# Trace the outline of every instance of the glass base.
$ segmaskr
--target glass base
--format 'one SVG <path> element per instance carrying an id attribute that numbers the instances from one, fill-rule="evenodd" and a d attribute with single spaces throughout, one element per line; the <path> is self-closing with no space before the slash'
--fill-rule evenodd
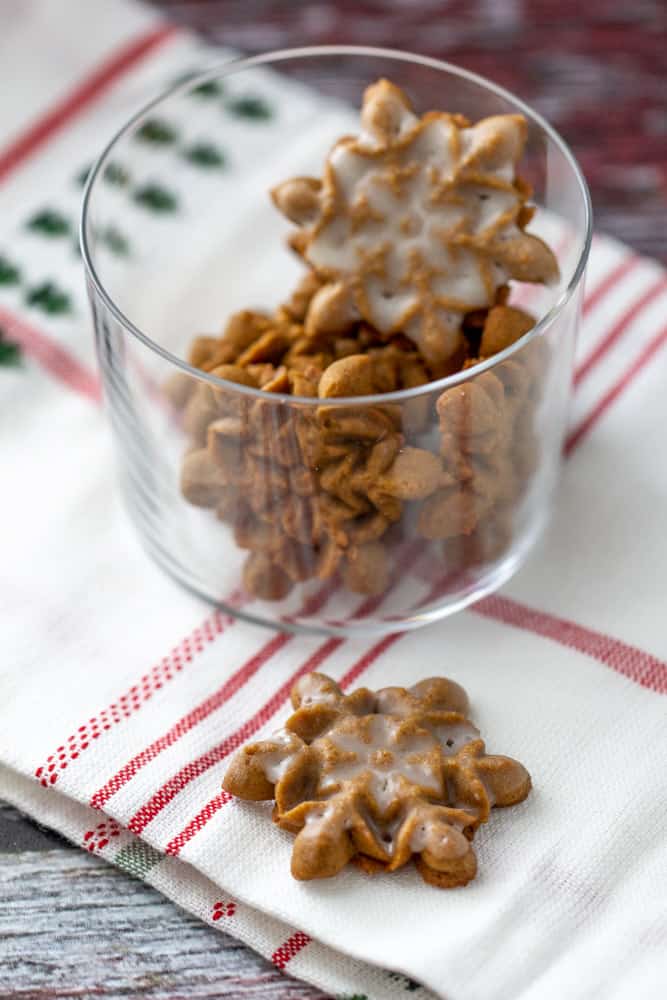
<path id="1" fill-rule="evenodd" d="M 316 620 L 295 615 L 271 615 L 271 604 L 263 602 L 266 612 L 237 606 L 220 598 L 176 561 L 162 546 L 153 543 L 144 531 L 140 531 L 140 537 L 147 552 L 153 561 L 185 590 L 224 612 L 243 621 L 271 629 L 299 634 L 318 634 L 343 638 L 366 637 L 378 637 L 414 630 L 438 621 L 466 608 L 497 590 L 511 578 L 523 564 L 543 532 L 548 518 L 546 514 L 534 522 L 532 530 L 523 534 L 506 555 L 475 575 L 468 583 L 461 579 L 452 593 L 428 601 L 404 616 L 370 617 L 349 618 L 343 621 L 334 619 L 328 621 L 325 615 Z M 253 601 L 251 607 L 261 602 Z"/>

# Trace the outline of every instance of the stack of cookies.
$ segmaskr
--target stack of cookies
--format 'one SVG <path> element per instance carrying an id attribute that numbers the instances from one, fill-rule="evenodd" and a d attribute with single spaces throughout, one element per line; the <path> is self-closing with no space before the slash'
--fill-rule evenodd
<path id="1" fill-rule="evenodd" d="M 231 526 L 237 545 L 248 551 L 243 584 L 252 595 L 271 600 L 283 599 L 297 582 L 340 574 L 345 587 L 360 594 L 381 594 L 393 579 L 396 543 L 406 536 L 445 544 L 447 561 L 456 569 L 500 557 L 511 539 L 512 516 L 537 460 L 534 414 L 546 361 L 544 343 L 535 339 L 498 364 L 443 391 L 428 384 L 480 364 L 516 342 L 535 324 L 532 316 L 508 305 L 509 280 L 551 282 L 559 275 L 554 255 L 544 243 L 524 230 L 533 213 L 527 202 L 530 191 L 514 172 L 525 142 L 525 121 L 518 115 L 497 116 L 472 125 L 460 116 L 431 111 L 417 118 L 402 91 L 383 79 L 365 91 L 359 137 L 340 139 L 327 157 L 322 180 L 302 177 L 286 181 L 271 192 L 275 205 L 298 227 L 289 242 L 308 268 L 292 295 L 272 313 L 245 310 L 231 317 L 221 337 L 197 337 L 190 346 L 189 364 L 234 385 L 224 388 L 181 375 L 167 386 L 191 442 L 182 466 L 182 493 L 191 504 L 208 508 Z"/>

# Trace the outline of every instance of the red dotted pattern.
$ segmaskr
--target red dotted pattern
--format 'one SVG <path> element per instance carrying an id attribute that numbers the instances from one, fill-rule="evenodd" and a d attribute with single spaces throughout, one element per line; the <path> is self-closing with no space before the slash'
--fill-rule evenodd
<path id="1" fill-rule="evenodd" d="M 228 627 L 236 620 L 217 610 L 208 618 L 126 692 L 109 706 L 83 724 L 36 769 L 35 776 L 44 788 L 55 785 L 59 777 L 92 743 L 113 727 L 134 714 L 181 671 Z M 234 594 L 230 601 L 240 605 L 240 595 Z"/>
<path id="2" fill-rule="evenodd" d="M 118 823 L 112 819 L 108 819 L 98 824 L 93 830 L 89 830 L 83 835 L 82 847 L 92 853 L 103 850 L 113 839 L 117 839 L 123 830 Z"/>
<path id="3" fill-rule="evenodd" d="M 138 836 L 166 805 L 191 782 L 237 749 L 270 718 L 287 697 L 293 681 L 292 680 L 280 688 L 267 704 L 242 726 L 219 743 L 194 760 L 190 761 L 178 772 L 169 779 L 132 818 L 128 826 Z M 293 639 L 293 634 L 281 633 L 274 642 L 284 645 Z M 307 672 L 312 668 L 303 666 L 297 673 Z M 199 816 L 191 822 L 196 826 Z M 175 844 L 171 842 L 167 850 Z M 178 853 L 177 849 L 168 853 Z M 194 827 L 191 836 L 197 831 Z M 207 818 L 213 815 L 212 811 Z"/>
<path id="4" fill-rule="evenodd" d="M 223 918 L 231 918 L 235 915 L 236 909 L 236 904 L 233 902 L 218 901 L 214 903 L 211 919 L 216 922 Z"/>
<path id="5" fill-rule="evenodd" d="M 283 970 L 287 965 L 312 939 L 305 933 L 297 931 L 289 938 L 275 951 L 271 957 L 272 964 L 279 969 Z"/>
<path id="6" fill-rule="evenodd" d="M 269 640 L 228 678 L 224 684 L 179 720 L 164 734 L 126 763 L 104 786 L 94 793 L 90 801 L 92 808 L 103 808 L 107 801 L 142 768 L 193 728 L 207 718 L 227 701 L 269 660 L 281 649 L 294 639 L 294 634 L 282 632 L 275 635 Z M 143 830 L 186 784 L 218 760 L 209 753 L 198 761 L 191 762 L 154 793 L 151 799 L 141 807 L 129 822 L 128 828 L 138 836 Z M 330 581 L 303 604 L 302 614 L 314 614 L 329 598 L 336 585 L 334 581 Z"/>

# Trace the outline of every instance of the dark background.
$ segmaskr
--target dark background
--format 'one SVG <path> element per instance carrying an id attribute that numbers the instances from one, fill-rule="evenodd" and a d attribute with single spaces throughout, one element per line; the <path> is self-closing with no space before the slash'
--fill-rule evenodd
<path id="1" fill-rule="evenodd" d="M 488 77 L 515 92 L 550 120 L 572 147 L 587 177 L 593 198 L 596 228 L 618 237 L 639 251 L 667 261 L 667 0 L 310 0 L 151 0 L 167 14 L 212 40 L 250 54 L 284 47 L 342 42 L 395 47 L 449 60 Z"/>

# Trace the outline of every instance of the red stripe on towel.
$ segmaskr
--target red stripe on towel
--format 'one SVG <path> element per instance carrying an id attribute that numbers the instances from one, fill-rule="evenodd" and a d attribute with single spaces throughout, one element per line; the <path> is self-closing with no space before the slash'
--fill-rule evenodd
<path id="1" fill-rule="evenodd" d="M 611 405 L 615 402 L 659 351 L 667 340 L 667 328 L 663 328 L 644 348 L 633 362 L 593 407 L 585 417 L 574 427 L 567 437 L 564 447 L 565 456 L 569 456 L 591 430 Z"/>
<path id="2" fill-rule="evenodd" d="M 572 621 L 537 610 L 496 593 L 485 598 L 468 610 L 472 612 L 554 641 L 568 648 L 577 650 L 641 685 L 661 694 L 667 693 L 667 663 L 637 647 L 626 644 L 620 640 L 580 625 Z"/>
<path id="3" fill-rule="evenodd" d="M 630 273 L 632 272 L 639 263 L 640 259 L 637 255 L 631 254 L 623 259 L 599 281 L 597 285 L 585 297 L 583 308 L 583 312 L 584 316 L 593 310 L 606 295 Z"/>
<path id="4" fill-rule="evenodd" d="M 263 665 L 294 638 L 293 633 L 277 633 L 256 652 L 217 690 L 175 723 L 169 730 L 130 760 L 91 797 L 90 804 L 93 808 L 100 808 L 146 765 L 197 725 L 203 721 L 238 692 Z M 328 600 L 332 587 L 331 583 L 318 591 L 305 605 L 302 614 L 313 613 Z M 134 816 L 127 827 L 137 834 L 151 819 L 142 820 L 145 811 L 150 812 L 150 802 Z"/>
<path id="5" fill-rule="evenodd" d="M 585 359 L 577 368 L 574 375 L 573 383 L 576 388 L 587 375 L 598 365 L 602 359 L 618 341 L 638 315 L 660 295 L 667 290 L 667 275 L 662 275 L 658 280 L 650 285 L 641 295 L 618 319 Z"/>
<path id="6" fill-rule="evenodd" d="M 215 611 L 156 664 L 131 687 L 117 698 L 107 707 L 78 727 L 36 771 L 35 775 L 44 787 L 56 783 L 60 774 L 105 732 L 137 712 L 153 695 L 182 671 L 200 653 L 221 634 L 238 620 L 219 611 Z M 232 595 L 231 603 L 235 601 L 237 595 Z"/>
<path id="7" fill-rule="evenodd" d="M 10 312 L 5 307 L 0 307 L 0 326 L 7 335 L 9 340 L 19 344 L 26 354 L 34 358 L 41 367 L 60 382 L 97 403 L 101 402 L 101 388 L 99 380 L 95 373 L 79 362 L 73 354 L 55 340 L 46 335 L 29 323 Z"/>
<path id="8" fill-rule="evenodd" d="M 174 35 L 178 29 L 170 25 L 158 27 L 125 44 L 71 90 L 69 94 L 55 104 L 12 142 L 0 155 L 0 183 L 4 180 L 27 159 L 101 95 L 114 83 L 156 48 Z"/>

